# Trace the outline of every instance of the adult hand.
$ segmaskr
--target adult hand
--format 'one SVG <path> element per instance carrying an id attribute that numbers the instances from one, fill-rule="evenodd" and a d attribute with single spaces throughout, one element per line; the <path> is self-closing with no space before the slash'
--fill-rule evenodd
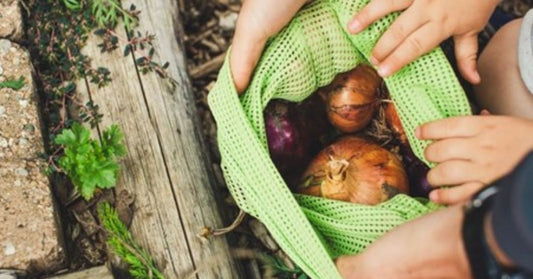
<path id="1" fill-rule="evenodd" d="M 287 25 L 297 12 L 308 0 L 271 0 L 267 1 L 261 0 L 246 0 L 243 5 L 237 22 L 230 58 L 230 63 L 232 75 L 238 92 L 242 93 L 247 87 L 254 69 L 269 37 L 274 35 Z"/>
<path id="2" fill-rule="evenodd" d="M 449 118 L 428 123 L 421 126 L 416 130 L 417 138 L 425 140 L 435 140 L 425 149 L 425 159 L 438 164 L 430 170 L 427 177 L 430 184 L 434 186 L 456 186 L 433 190 L 430 194 L 430 198 L 435 202 L 449 204 L 465 201 L 484 186 L 509 173 L 533 147 L 533 121 L 524 119 L 505 116 L 466 116 Z"/>
<path id="3" fill-rule="evenodd" d="M 358 279 L 363 278 L 367 279 L 380 278 L 396 279 L 401 278 L 422 278 L 426 279 L 439 278 L 471 278 L 470 270 L 461 235 L 463 212 L 461 206 L 453 206 L 425 216 L 402 225 L 385 235 L 366 249 L 362 254 L 351 256 L 340 257 L 336 263 L 339 271 L 344 279 Z"/>
<path id="4" fill-rule="evenodd" d="M 480 78 L 476 68 L 476 59 L 478 47 L 477 35 L 484 27 L 494 9 L 500 1 L 496 0 L 470 1 L 458 0 L 373 0 L 355 16 L 348 24 L 348 29 L 353 33 L 360 32 L 375 21 L 395 11 L 404 11 L 391 25 L 378 41 L 371 55 L 371 62 L 377 66 L 379 74 L 385 77 L 392 74 L 418 57 L 428 52 L 434 48 L 441 42 L 453 35 L 455 43 L 455 52 L 459 69 L 464 78 L 473 83 L 480 83 Z"/>

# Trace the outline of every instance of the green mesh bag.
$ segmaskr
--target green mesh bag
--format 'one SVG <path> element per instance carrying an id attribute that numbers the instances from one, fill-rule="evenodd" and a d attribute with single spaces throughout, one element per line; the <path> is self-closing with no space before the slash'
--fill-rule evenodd
<path id="1" fill-rule="evenodd" d="M 269 156 L 263 117 L 263 110 L 271 99 L 283 99 L 295 102 L 302 101 L 318 88 L 331 82 L 336 74 L 350 70 L 360 63 L 365 63 L 376 41 L 397 15 L 391 15 L 377 22 L 358 35 L 348 35 L 345 27 L 350 18 L 369 1 L 367 0 L 324 0 L 315 1 L 304 8 L 283 31 L 270 40 L 257 67 L 251 83 L 246 93 L 239 97 L 232 81 L 228 58 L 221 70 L 216 84 L 209 96 L 209 104 L 218 126 L 218 141 L 222 159 L 221 163 L 226 181 L 233 196 L 241 208 L 264 223 L 284 251 L 312 278 L 340 278 L 332 259 L 340 255 L 357 253 L 395 226 L 434 210 L 438 207 L 426 201 L 400 195 L 378 206 L 366 206 L 300 195 L 292 195 Z M 428 142 L 416 140 L 413 131 L 419 124 L 446 117 L 471 114 L 469 104 L 451 68 L 440 49 L 436 49 L 385 80 L 415 154 L 420 157 Z"/>

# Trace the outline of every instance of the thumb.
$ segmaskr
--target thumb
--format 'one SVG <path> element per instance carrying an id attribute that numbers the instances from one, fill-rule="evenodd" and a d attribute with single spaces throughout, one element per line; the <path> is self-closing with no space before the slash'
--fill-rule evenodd
<path id="1" fill-rule="evenodd" d="M 455 48 L 455 52 L 456 58 L 458 65 L 459 70 L 461 74 L 465 79 L 473 84 L 478 84 L 481 80 L 478 71 L 477 73 L 476 62 L 478 47 L 477 34 L 465 34 L 467 35 L 454 36 Z"/>
<path id="2" fill-rule="evenodd" d="M 231 49 L 230 58 L 230 67 L 232 76 L 238 93 L 242 94 L 247 87 L 250 81 L 254 69 L 266 44 L 266 40 L 261 39 L 253 40 L 248 36 L 244 35 L 236 29 L 236 32 Z"/>

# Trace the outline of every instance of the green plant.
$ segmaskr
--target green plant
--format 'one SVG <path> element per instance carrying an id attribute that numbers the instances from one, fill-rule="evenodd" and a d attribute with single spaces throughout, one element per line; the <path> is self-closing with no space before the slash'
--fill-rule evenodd
<path id="1" fill-rule="evenodd" d="M 310 277 L 305 274 L 301 268 L 297 266 L 292 268 L 287 266 L 287 264 L 280 258 L 276 256 L 262 255 L 260 258 L 266 271 L 267 277 L 271 278 L 272 277 L 280 279 L 290 279 L 294 278 L 299 279 L 310 279 Z"/>
<path id="2" fill-rule="evenodd" d="M 117 159 L 127 153 L 122 142 L 123 135 L 116 124 L 103 132 L 101 142 L 91 139 L 89 130 L 80 124 L 75 122 L 70 129 L 64 129 L 55 139 L 55 143 L 60 145 L 64 148 L 64 152 L 59 161 L 59 168 L 66 173 L 80 194 L 88 201 L 92 197 L 96 188 L 102 188 L 104 189 L 113 187 L 116 183 L 119 167 Z"/>
<path id="3" fill-rule="evenodd" d="M 132 5 L 129 11 L 123 8 L 119 0 L 94 0 L 90 1 L 84 0 L 63 0 L 64 5 L 70 10 L 75 11 L 79 11 L 89 2 L 91 12 L 99 26 L 113 28 L 117 25 L 119 19 L 123 19 L 123 23 L 127 30 L 131 30 L 137 23 L 137 14 L 135 11 L 135 6 Z"/>
<path id="4" fill-rule="evenodd" d="M 64 5 L 65 5 L 68 9 L 76 11 L 80 10 L 83 6 L 83 2 L 79 0 L 63 0 Z"/>
<path id="5" fill-rule="evenodd" d="M 21 75 L 18 80 L 16 79 L 9 79 L 0 83 L 0 89 L 3 88 L 10 88 L 14 90 L 18 90 L 22 88 L 25 84 L 24 76 Z"/>
<path id="6" fill-rule="evenodd" d="M 163 279 L 164 275 L 158 270 L 149 254 L 140 247 L 134 240 L 124 224 L 120 220 L 115 210 L 107 203 L 101 203 L 98 208 L 98 212 L 99 218 L 107 234 L 107 245 L 124 261 L 129 264 L 129 272 L 133 277 L 141 279 L 152 278 Z"/>
<path id="7" fill-rule="evenodd" d="M 176 82 L 168 75 L 166 68 L 170 65 L 153 61 L 154 51 L 151 42 L 155 37 L 150 34 L 142 35 L 133 29 L 139 13 L 132 4 L 129 10 L 119 9 L 120 1 L 116 0 L 64 0 L 60 1 L 50 0 L 28 0 L 26 3 L 28 7 L 27 19 L 29 46 L 35 65 L 38 69 L 37 74 L 44 101 L 43 109 L 47 117 L 46 121 L 49 127 L 51 137 L 70 125 L 74 121 L 88 122 L 93 126 L 99 123 L 101 117 L 97 105 L 81 102 L 77 94 L 76 81 L 85 78 L 90 82 L 95 84 L 100 88 L 105 86 L 111 82 L 111 74 L 107 68 L 99 66 L 93 67 L 90 57 L 82 53 L 82 49 L 92 31 L 103 40 L 100 45 L 103 51 L 113 51 L 119 47 L 119 43 L 124 46 L 124 55 L 135 55 L 135 62 L 142 73 L 155 72 L 161 77 L 170 81 L 173 86 Z M 118 36 L 113 27 L 131 29 L 126 36 Z M 112 21 L 122 17 L 122 24 L 118 25 Z M 55 153 L 56 147 L 51 145 L 50 149 Z M 143 51 L 144 47 L 150 47 L 149 51 Z"/>
<path id="8" fill-rule="evenodd" d="M 129 11 L 122 8 L 120 1 L 116 0 L 91 0 L 91 10 L 95 18 L 97 23 L 101 26 L 105 26 L 113 28 L 117 25 L 119 19 L 122 19 L 124 25 L 127 30 L 131 30 L 137 23 L 137 15 L 135 12 L 135 7 L 136 6 L 132 5 Z"/>

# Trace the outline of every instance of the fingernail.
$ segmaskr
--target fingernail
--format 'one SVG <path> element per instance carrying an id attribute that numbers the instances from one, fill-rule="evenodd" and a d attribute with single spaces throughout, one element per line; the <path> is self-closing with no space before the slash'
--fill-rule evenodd
<path id="1" fill-rule="evenodd" d="M 415 132 L 415 136 L 419 139 L 421 139 L 421 129 L 419 125 L 417 128 L 416 126 Z"/>
<path id="2" fill-rule="evenodd" d="M 349 24 L 348 28 L 351 33 L 357 33 L 361 31 L 361 26 L 360 22 L 356 19 L 353 19 Z"/>
<path id="3" fill-rule="evenodd" d="M 380 63 L 379 62 L 374 56 L 370 56 L 370 57 L 369 59 L 372 65 L 376 66 Z"/>
<path id="4" fill-rule="evenodd" d="M 430 192 L 429 196 L 430 200 L 434 202 L 438 202 L 439 194 L 437 190 L 434 190 Z"/>
<path id="5" fill-rule="evenodd" d="M 480 113 L 480 115 L 485 116 L 491 115 L 491 114 L 487 109 L 483 109 Z"/>
<path id="6" fill-rule="evenodd" d="M 381 77 L 385 77 L 384 78 L 389 76 L 390 74 L 390 67 L 386 65 L 382 65 L 384 66 L 379 66 L 378 69 L 378 73 Z"/>

